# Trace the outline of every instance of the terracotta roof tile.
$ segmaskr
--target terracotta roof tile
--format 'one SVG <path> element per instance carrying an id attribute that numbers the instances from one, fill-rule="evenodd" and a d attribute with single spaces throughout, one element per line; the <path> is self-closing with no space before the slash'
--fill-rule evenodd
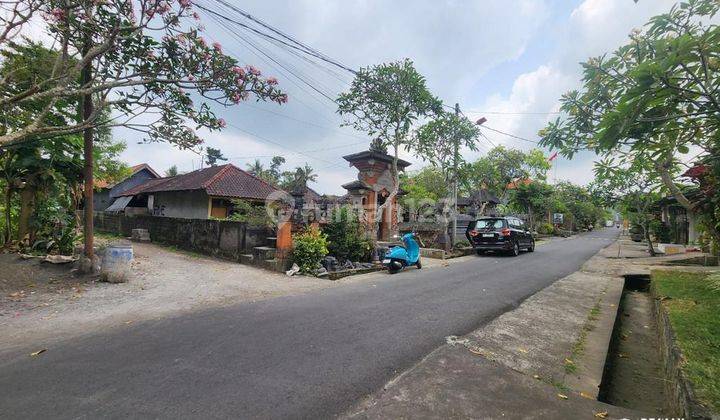
<path id="1" fill-rule="evenodd" d="M 173 191 L 206 190 L 207 195 L 234 198 L 264 199 L 277 189 L 262 180 L 230 164 L 219 166 L 214 166 L 171 177 L 155 179 L 124 192 L 122 195 L 134 195 L 146 193 Z"/>

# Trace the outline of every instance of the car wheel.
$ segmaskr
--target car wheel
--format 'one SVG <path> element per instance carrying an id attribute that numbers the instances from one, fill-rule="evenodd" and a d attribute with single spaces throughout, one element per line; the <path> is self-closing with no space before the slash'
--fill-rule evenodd
<path id="1" fill-rule="evenodd" d="M 476 254 L 479 256 L 482 256 L 486 254 L 486 251 L 482 250 L 478 250 L 480 249 L 476 250 Z"/>
<path id="2" fill-rule="evenodd" d="M 520 253 L 520 249 L 519 244 L 516 240 L 513 244 L 513 248 L 511 251 L 511 256 L 518 256 Z"/>
<path id="3" fill-rule="evenodd" d="M 416 267 L 419 269 L 423 268 L 422 267 L 421 261 L 419 258 L 418 261 L 416 263 Z"/>
<path id="4" fill-rule="evenodd" d="M 533 240 L 532 239 L 531 244 L 527 249 L 528 252 L 534 252 L 535 246 L 535 241 Z"/>

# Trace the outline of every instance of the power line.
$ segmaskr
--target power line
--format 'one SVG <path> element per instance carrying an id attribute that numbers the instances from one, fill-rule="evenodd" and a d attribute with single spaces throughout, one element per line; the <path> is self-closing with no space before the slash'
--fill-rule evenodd
<path id="1" fill-rule="evenodd" d="M 502 115 L 545 115 L 560 114 L 563 113 L 559 111 L 539 112 L 511 112 L 493 111 L 489 111 L 473 110 L 471 109 L 466 112 L 473 114 L 479 114 Z"/>
<path id="2" fill-rule="evenodd" d="M 244 17 L 256 23 L 300 47 L 298 49 L 318 58 L 328 63 L 355 74 L 355 71 L 324 54 L 313 48 L 301 42 L 287 34 L 277 29 L 233 5 L 223 0 L 214 0 L 217 2 L 224 5 L 240 14 Z"/>
<path id="3" fill-rule="evenodd" d="M 231 29 L 224 23 L 214 19 L 222 27 L 227 30 L 230 34 L 256 51 L 266 58 L 257 56 L 265 61 L 269 60 L 306 85 L 330 101 L 334 102 L 334 99 L 311 84 L 291 70 L 286 67 L 276 59 L 271 56 L 254 43 L 248 39 Z M 286 74 L 283 71 L 274 66 L 270 63 L 268 63 L 282 74 Z M 289 80 L 302 89 L 302 87 L 298 85 L 293 80 L 288 77 Z"/>
<path id="4" fill-rule="evenodd" d="M 255 33 L 260 36 L 274 40 L 286 46 L 300 51 L 304 53 L 315 57 L 354 74 L 356 71 L 325 57 L 322 54 L 316 53 L 289 43 L 236 20 L 232 19 L 206 7 L 196 4 L 196 7 L 202 10 L 242 27 Z M 234 6 L 229 5 L 231 9 L 235 10 Z"/>
<path id="5" fill-rule="evenodd" d="M 238 33 L 227 27 L 225 23 L 218 20 L 212 16 L 210 17 L 217 22 L 219 26 L 226 30 L 230 35 L 248 47 L 250 52 L 284 76 L 294 85 L 313 99 L 324 106 L 327 106 L 325 102 L 321 101 L 319 98 L 312 94 L 299 84 L 291 77 L 281 69 L 277 68 L 268 58 L 265 58 L 266 54 L 267 53 L 261 52 L 260 48 Z M 300 99 L 296 98 L 297 101 L 329 122 L 334 122 L 318 110 L 309 105 Z M 300 77 L 293 74 L 294 77 L 300 79 Z"/>
<path id="6" fill-rule="evenodd" d="M 533 140 L 522 137 L 499 130 L 493 128 L 485 125 L 481 125 L 483 126 L 480 128 L 485 128 L 492 131 L 517 139 L 532 143 L 537 144 L 540 142 L 536 140 Z"/>
<path id="7" fill-rule="evenodd" d="M 228 125 L 257 139 L 266 142 L 283 148 L 293 153 L 315 160 L 330 164 L 332 166 L 336 166 L 341 165 L 341 163 L 335 162 L 331 162 L 327 160 L 308 154 L 304 152 L 294 150 L 289 148 L 285 145 L 276 141 L 259 135 L 251 132 L 232 123 L 228 123 Z"/>

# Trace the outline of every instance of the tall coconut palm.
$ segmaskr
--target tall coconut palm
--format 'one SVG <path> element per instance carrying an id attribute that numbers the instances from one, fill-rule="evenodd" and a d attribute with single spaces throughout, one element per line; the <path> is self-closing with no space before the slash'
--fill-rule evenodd
<path id="1" fill-rule="evenodd" d="M 254 163 L 252 164 L 248 164 L 246 165 L 248 172 L 249 172 L 254 175 L 262 178 L 265 172 L 265 169 L 263 165 L 259 159 L 256 159 Z"/>

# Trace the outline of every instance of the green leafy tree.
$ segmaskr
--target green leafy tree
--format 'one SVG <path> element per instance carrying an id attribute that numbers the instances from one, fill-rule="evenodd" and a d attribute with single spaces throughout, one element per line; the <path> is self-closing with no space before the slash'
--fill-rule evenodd
<path id="1" fill-rule="evenodd" d="M 541 181 L 535 181 L 528 184 L 520 184 L 509 193 L 509 201 L 511 206 L 522 212 L 526 213 L 528 217 L 527 223 L 531 229 L 535 228 L 538 221 L 543 219 L 546 214 L 551 210 L 554 202 L 553 200 L 554 188 L 551 186 Z"/>
<path id="2" fill-rule="evenodd" d="M 453 113 L 441 112 L 433 119 L 420 127 L 415 133 L 417 154 L 440 170 L 445 183 L 452 186 L 458 179 L 458 170 L 465 162 L 460 152 L 464 147 L 472 151 L 477 150 L 477 139 L 480 133 L 478 127 L 472 122 L 466 118 Z M 451 188 L 446 198 L 443 215 L 448 214 L 448 207 L 453 203 L 453 192 Z M 447 225 L 449 221 L 446 216 L 444 221 Z"/>
<path id="3" fill-rule="evenodd" d="M 481 188 L 486 188 L 493 192 L 501 198 L 505 198 L 509 184 L 513 181 L 527 179 L 545 181 L 547 172 L 550 168 L 550 164 L 539 149 L 534 149 L 527 152 L 502 146 L 497 146 L 492 149 L 484 156 L 471 163 L 464 164 L 461 170 L 460 179 L 461 189 L 464 193 L 469 194 Z"/>
<path id="4" fill-rule="evenodd" d="M 172 165 L 164 172 L 165 177 L 173 177 L 178 175 L 178 170 L 177 165 Z"/>
<path id="5" fill-rule="evenodd" d="M 359 69 L 348 92 L 342 93 L 337 100 L 339 114 L 345 118 L 343 125 L 351 126 L 366 133 L 378 142 L 376 147 L 382 145 L 392 148 L 393 159 L 391 169 L 394 185 L 385 202 L 376 210 L 376 214 L 381 214 L 388 205 L 393 202 L 399 187 L 398 155 L 401 147 L 409 151 L 416 151 L 417 142 L 411 134 L 412 127 L 419 119 L 441 111 L 442 104 L 427 88 L 425 79 L 416 70 L 411 60 L 406 60 Z M 379 218 L 375 223 L 375 233 L 380 222 Z"/>
<path id="6" fill-rule="evenodd" d="M 654 218 L 652 207 L 660 197 L 659 191 L 661 191 L 662 184 L 657 174 L 651 167 L 652 163 L 645 163 L 635 162 L 632 166 L 620 167 L 614 163 L 606 160 L 597 163 L 595 169 L 597 189 L 604 189 L 603 195 L 619 206 L 626 217 L 633 223 L 641 228 L 648 247 L 648 253 L 652 256 L 656 256 L 651 237 L 651 225 Z"/>
<path id="7" fill-rule="evenodd" d="M 223 154 L 220 149 L 213 148 L 211 147 L 207 147 L 205 153 L 205 161 L 207 165 L 211 166 L 215 166 L 221 161 L 226 161 L 228 160 Z"/>
<path id="8" fill-rule="evenodd" d="M 691 211 L 699 204 L 690 200 L 681 190 L 677 176 L 680 159 L 692 149 L 700 152 L 700 159 L 711 156 L 720 136 L 720 39 L 720 28 L 714 18 L 720 8 L 720 2 L 713 0 L 687 0 L 674 5 L 669 12 L 651 18 L 643 30 L 633 32 L 628 43 L 611 54 L 590 59 L 582 64 L 584 72 L 582 89 L 565 93 L 561 99 L 561 111 L 566 115 L 549 124 L 541 133 L 543 145 L 559 149 L 564 155 L 571 157 L 579 150 L 591 150 L 604 157 L 613 157 L 618 168 L 634 166 L 636 162 L 653 162 L 652 170 L 658 175 L 664 186 L 682 206 Z M 707 227 L 719 242 L 718 220 L 706 212 L 708 220 Z"/>
<path id="9" fill-rule="evenodd" d="M 400 203 L 404 209 L 408 210 L 415 220 L 420 219 L 422 215 L 429 217 L 434 217 L 437 202 L 440 198 L 448 196 L 450 190 L 440 170 L 433 166 L 427 166 L 419 170 L 401 174 L 400 179 L 400 183 L 401 187 L 404 192 L 400 199 Z"/>

